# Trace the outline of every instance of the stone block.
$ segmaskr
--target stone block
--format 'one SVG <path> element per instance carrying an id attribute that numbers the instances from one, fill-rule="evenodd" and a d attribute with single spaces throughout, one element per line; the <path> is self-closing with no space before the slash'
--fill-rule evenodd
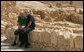
<path id="1" fill-rule="evenodd" d="M 74 46 L 75 44 L 75 49 L 78 50 L 83 50 L 83 36 L 76 36 L 74 39 L 74 44 L 75 42 Z"/>
<path id="2" fill-rule="evenodd" d="M 58 35 L 57 36 L 58 32 L 53 31 L 51 34 L 51 44 L 53 45 L 57 45 L 57 41 Z"/>
<path id="3" fill-rule="evenodd" d="M 65 39 L 64 36 L 60 35 L 59 34 L 57 41 L 57 46 L 59 49 L 60 50 L 69 50 L 70 44 L 70 40 L 69 39 Z"/>

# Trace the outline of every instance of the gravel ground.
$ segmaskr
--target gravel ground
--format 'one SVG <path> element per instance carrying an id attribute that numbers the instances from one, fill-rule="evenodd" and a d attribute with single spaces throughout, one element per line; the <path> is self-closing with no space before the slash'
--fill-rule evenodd
<path id="1" fill-rule="evenodd" d="M 4 37 L 1 37 L 1 51 L 42 51 L 35 48 L 30 47 L 25 49 L 24 47 L 18 47 L 18 45 L 14 46 L 11 46 L 11 43 L 7 41 L 8 40 Z"/>

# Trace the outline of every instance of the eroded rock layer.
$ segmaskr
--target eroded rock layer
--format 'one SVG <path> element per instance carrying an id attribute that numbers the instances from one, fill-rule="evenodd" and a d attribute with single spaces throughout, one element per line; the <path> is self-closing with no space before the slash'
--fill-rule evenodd
<path id="1" fill-rule="evenodd" d="M 60 51 L 65 50 L 83 50 L 83 9 L 81 8 L 73 7 L 75 6 L 69 7 L 64 5 L 61 7 L 56 6 L 54 2 L 50 2 L 53 4 L 53 7 L 50 8 L 48 4 L 48 0 L 46 4 L 46 2 L 28 1 L 1 1 L 1 34 L 5 36 L 6 36 L 6 37 L 11 43 L 14 39 L 14 32 L 17 28 L 17 16 L 19 15 L 19 11 L 21 11 L 25 9 L 29 9 L 31 14 L 34 16 L 36 24 L 36 26 L 35 30 L 31 31 L 29 34 L 29 42 L 31 43 L 32 47 L 39 48 L 45 50 L 51 51 L 58 50 Z M 55 2 L 58 3 L 60 2 Z"/>

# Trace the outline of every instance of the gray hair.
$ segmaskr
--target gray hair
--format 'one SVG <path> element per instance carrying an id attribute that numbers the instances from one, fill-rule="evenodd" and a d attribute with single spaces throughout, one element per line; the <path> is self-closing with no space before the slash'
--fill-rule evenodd
<path id="1" fill-rule="evenodd" d="M 20 14 L 24 14 L 24 12 L 22 11 L 20 11 Z"/>
<path id="2" fill-rule="evenodd" d="M 25 9 L 24 12 L 28 12 L 29 14 L 29 10 L 27 9 Z"/>

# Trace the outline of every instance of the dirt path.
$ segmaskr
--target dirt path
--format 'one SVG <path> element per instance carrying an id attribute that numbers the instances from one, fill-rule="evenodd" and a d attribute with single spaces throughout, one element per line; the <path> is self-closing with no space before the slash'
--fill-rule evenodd
<path id="1" fill-rule="evenodd" d="M 1 39 L 1 51 L 40 51 L 40 50 L 30 47 L 26 49 L 23 47 L 18 47 L 18 45 L 14 46 L 11 46 L 11 43 L 7 41 L 3 36 Z"/>

